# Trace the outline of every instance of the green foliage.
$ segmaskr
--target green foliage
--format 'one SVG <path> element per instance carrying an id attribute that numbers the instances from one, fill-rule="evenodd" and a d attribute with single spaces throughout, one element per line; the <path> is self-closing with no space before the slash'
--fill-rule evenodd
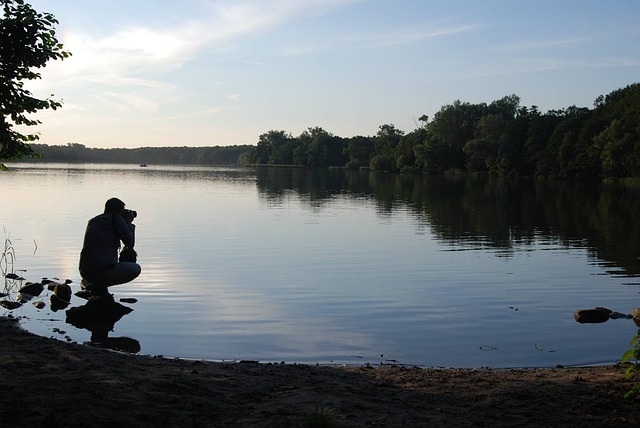
<path id="1" fill-rule="evenodd" d="M 312 127 L 304 131 L 299 137 L 295 138 L 284 131 L 270 131 L 260 136 L 258 144 L 249 163 L 268 165 L 296 165 L 314 168 L 315 167 L 345 166 L 349 160 L 348 150 L 350 145 L 345 139 L 335 136 L 319 127 Z"/>
<path id="2" fill-rule="evenodd" d="M 373 171 L 384 172 L 391 172 L 395 170 L 393 158 L 390 155 L 378 154 L 371 159 L 370 166 Z"/>
<path id="3" fill-rule="evenodd" d="M 369 137 L 357 136 L 349 139 L 347 142 L 347 146 L 343 151 L 344 155 L 348 158 L 346 165 L 349 169 L 357 169 L 369 166 L 370 160 L 375 150 L 373 140 Z"/>
<path id="4" fill-rule="evenodd" d="M 253 164 L 289 164 L 310 167 L 342 166 L 352 169 L 367 168 L 382 172 L 419 172 L 429 174 L 441 174 L 449 171 L 481 173 L 496 176 L 541 176 L 557 178 L 580 177 L 640 177 L 640 125 L 637 119 L 640 115 L 640 84 L 634 84 L 596 99 L 594 109 L 571 107 L 542 114 L 536 106 L 521 108 L 519 96 L 510 95 L 489 103 L 473 104 L 459 101 L 443 106 L 430 122 L 427 116 L 420 116 L 420 123 L 413 132 L 406 134 L 391 124 L 381 125 L 375 136 L 357 136 L 346 139 L 336 137 L 319 128 L 310 128 L 297 138 L 292 137 L 273 139 L 273 134 L 285 131 L 271 131 L 262 136 L 253 157 Z M 263 143 L 265 135 L 270 136 L 268 145 Z M 292 146 L 294 157 L 288 155 Z"/>
<path id="5" fill-rule="evenodd" d="M 28 155 L 35 155 L 28 143 L 40 139 L 37 134 L 23 134 L 14 130 L 14 125 L 34 126 L 41 122 L 28 118 L 27 114 L 46 109 L 55 109 L 61 107 L 61 103 L 50 98 L 42 100 L 35 97 L 23 87 L 26 80 L 40 79 L 40 73 L 35 70 L 45 67 L 48 61 L 66 58 L 71 54 L 63 50 L 63 46 L 58 42 L 54 28 L 58 22 L 51 13 L 37 13 L 30 5 L 21 0 L 1 0 L 4 15 L 0 21 L 0 159 L 19 159 Z M 1 163 L 0 168 L 5 168 Z"/>
<path id="6" fill-rule="evenodd" d="M 348 146 L 342 138 L 334 136 L 323 129 L 319 127 L 313 127 L 303 132 L 297 139 L 298 145 L 295 158 L 296 164 L 308 167 L 317 167 L 344 166 L 347 160 L 343 150 Z"/>
<path id="7" fill-rule="evenodd" d="M 292 136 L 284 131 L 272 131 L 260 135 L 258 143 L 255 152 L 255 163 L 264 164 L 293 164 L 295 146 Z"/>
<path id="8" fill-rule="evenodd" d="M 374 147 L 376 154 L 390 156 L 395 154 L 404 132 L 398 129 L 392 124 L 386 124 L 379 127 L 379 130 L 374 139 Z"/>
<path id="9" fill-rule="evenodd" d="M 622 358 L 622 363 L 632 362 L 626 370 L 625 375 L 628 380 L 635 381 L 635 383 L 630 390 L 625 393 L 624 398 L 633 398 L 640 394 L 640 329 L 637 334 L 633 337 L 630 343 L 631 349 L 625 352 Z"/>
<path id="10" fill-rule="evenodd" d="M 602 170 L 608 176 L 614 177 L 635 176 L 636 168 L 635 156 L 628 156 L 634 152 L 637 141 L 630 132 L 626 132 L 620 120 L 614 119 L 604 130 L 595 137 L 594 143 L 601 147 L 601 152 Z"/>

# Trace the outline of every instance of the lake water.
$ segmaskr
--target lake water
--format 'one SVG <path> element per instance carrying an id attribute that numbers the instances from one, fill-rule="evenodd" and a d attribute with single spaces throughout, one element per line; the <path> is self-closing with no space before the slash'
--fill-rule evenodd
<path id="1" fill-rule="evenodd" d="M 206 167 L 19 163 L 0 175 L 1 198 L 0 223 L 15 254 L 14 270 L 30 282 L 45 277 L 71 280 L 74 292 L 79 289 L 78 257 L 87 220 L 102 211 L 106 199 L 116 195 L 137 211 L 137 247 L 143 274 L 131 283 L 111 288 L 117 298 L 136 298 L 137 302 L 123 304 L 135 310 L 117 322 L 109 336 L 135 338 L 144 354 L 200 359 L 325 364 L 376 364 L 392 362 L 439 367 L 540 367 L 610 363 L 619 359 L 638 329 L 630 319 L 611 320 L 602 324 L 578 324 L 573 317 L 574 309 L 601 306 L 627 313 L 640 305 L 640 232 L 638 188 L 616 184 L 434 177 L 280 168 L 210 168 Z M 39 310 L 29 303 L 11 312 L 27 329 L 42 335 L 85 343 L 92 333 L 66 323 L 64 310 L 52 311 L 46 291 L 40 298 L 48 304 Z M 11 299 L 20 283 L 4 280 Z M 81 307 L 86 301 L 74 296 L 70 307 Z"/>

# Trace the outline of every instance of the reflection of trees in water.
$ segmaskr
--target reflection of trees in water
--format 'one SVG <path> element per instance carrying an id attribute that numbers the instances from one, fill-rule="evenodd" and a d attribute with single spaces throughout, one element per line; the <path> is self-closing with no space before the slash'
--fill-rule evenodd
<path id="1" fill-rule="evenodd" d="M 296 198 L 307 202 L 317 210 L 337 196 L 374 200 L 379 215 L 389 215 L 399 210 L 410 210 L 419 232 L 428 225 L 437 238 L 454 244 L 492 247 L 508 251 L 517 245 L 529 245 L 541 241 L 553 241 L 569 246 L 575 245 L 586 246 L 594 256 L 624 270 L 621 274 L 640 275 L 640 220 L 636 219 L 640 208 L 640 198 L 637 187 L 618 183 L 604 183 L 597 181 L 557 181 L 477 177 L 404 175 L 342 170 L 326 170 L 294 168 L 258 168 L 257 173 L 257 185 L 261 196 L 268 204 L 282 204 L 294 193 Z"/>

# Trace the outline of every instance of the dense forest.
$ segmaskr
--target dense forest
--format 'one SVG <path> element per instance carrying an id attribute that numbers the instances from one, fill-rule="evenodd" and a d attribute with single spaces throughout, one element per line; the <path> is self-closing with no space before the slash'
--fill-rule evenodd
<path id="1" fill-rule="evenodd" d="M 458 101 L 444 106 L 431 118 L 421 116 L 415 130 L 407 133 L 390 124 L 381 125 L 375 136 L 338 137 L 318 127 L 310 128 L 296 138 L 285 131 L 272 130 L 260 135 L 256 146 L 209 147 L 201 148 L 178 147 L 127 149 L 90 149 L 78 144 L 63 146 L 32 145 L 35 151 L 43 154 L 45 160 L 66 161 L 159 163 L 209 165 L 235 164 L 292 165 L 307 167 L 343 167 L 384 172 L 407 172 L 433 174 L 469 172 L 499 176 L 543 176 L 556 178 L 579 177 L 640 177 L 640 84 L 636 83 L 596 99 L 592 108 L 573 107 L 541 113 L 536 106 L 522 107 L 518 95 L 510 95 L 489 103 L 474 104 Z"/>

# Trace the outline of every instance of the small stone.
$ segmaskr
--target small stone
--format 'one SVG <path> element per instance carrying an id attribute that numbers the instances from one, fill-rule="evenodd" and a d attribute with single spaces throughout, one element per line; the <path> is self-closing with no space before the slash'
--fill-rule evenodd
<path id="1" fill-rule="evenodd" d="M 575 320 L 579 323 L 603 323 L 609 320 L 612 311 L 606 308 L 602 307 L 597 307 L 592 309 L 576 309 L 574 312 L 574 316 Z"/>
<path id="2" fill-rule="evenodd" d="M 64 302 L 70 302 L 72 293 L 71 287 L 67 284 L 66 283 L 64 284 L 57 284 L 54 288 L 54 293 L 58 298 L 59 299 Z"/>
<path id="3" fill-rule="evenodd" d="M 636 308 L 632 310 L 630 314 L 636 326 L 640 327 L 640 308 Z"/>
<path id="4" fill-rule="evenodd" d="M 37 283 L 27 282 L 24 286 L 19 289 L 19 293 L 24 294 L 30 295 L 31 296 L 36 297 L 40 295 L 44 289 L 44 287 L 41 283 Z"/>
<path id="5" fill-rule="evenodd" d="M 6 300 L 2 300 L 1 302 L 0 300 L 0 306 L 1 306 L 9 310 L 13 310 L 23 305 L 22 304 L 18 302 Z"/>

